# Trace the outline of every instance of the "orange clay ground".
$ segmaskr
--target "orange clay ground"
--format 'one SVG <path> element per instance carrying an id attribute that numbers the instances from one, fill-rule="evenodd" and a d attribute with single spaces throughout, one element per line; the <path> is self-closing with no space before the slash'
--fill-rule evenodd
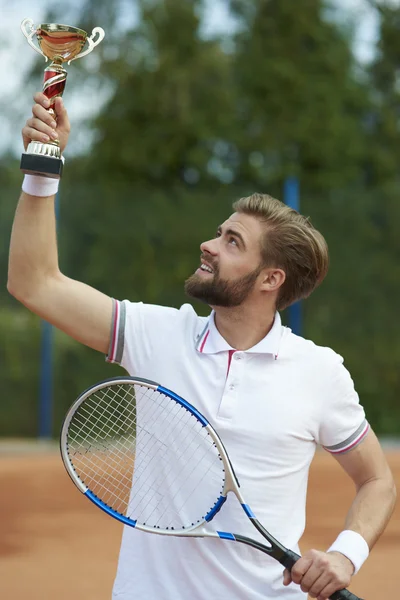
<path id="1" fill-rule="evenodd" d="M 18 453 L 7 444 L 7 452 L 0 446 L 0 599 L 8 600 L 110 600 L 122 527 L 93 506 L 77 491 L 66 474 L 56 450 L 37 451 L 19 449 Z M 322 452 L 317 454 L 312 466 L 308 499 L 308 524 L 302 544 L 302 552 L 312 546 L 324 550 L 341 530 L 347 508 L 350 504 L 353 492 L 352 485 L 330 456 Z M 351 590 L 366 600 L 395 600 L 399 598 L 400 530 L 400 507 L 398 507 L 386 531 L 374 549 L 367 563 L 353 581 Z M 400 489 L 400 452 L 388 452 L 388 458 Z"/>

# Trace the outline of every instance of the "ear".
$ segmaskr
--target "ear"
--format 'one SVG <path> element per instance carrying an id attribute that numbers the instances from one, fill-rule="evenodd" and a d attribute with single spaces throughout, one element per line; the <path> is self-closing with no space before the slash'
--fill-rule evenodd
<path id="1" fill-rule="evenodd" d="M 262 271 L 262 276 L 260 288 L 261 291 L 276 292 L 283 284 L 286 278 L 286 274 L 282 269 L 272 268 L 267 268 Z"/>

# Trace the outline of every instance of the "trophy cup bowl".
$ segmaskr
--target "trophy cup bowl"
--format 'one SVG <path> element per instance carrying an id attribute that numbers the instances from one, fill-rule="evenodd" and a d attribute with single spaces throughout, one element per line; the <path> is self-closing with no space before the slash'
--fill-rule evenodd
<path id="1" fill-rule="evenodd" d="M 38 43 L 43 55 L 52 61 L 61 63 L 73 60 L 82 51 L 87 39 L 87 34 L 84 30 L 64 25 L 52 24 L 42 24 L 37 27 L 36 34 Z"/>
<path id="2" fill-rule="evenodd" d="M 86 55 L 92 51 L 94 47 L 100 43 L 104 37 L 104 30 L 99 27 L 94 28 L 90 37 L 84 30 L 66 25 L 52 23 L 44 24 L 35 27 L 31 19 L 24 19 L 21 26 L 22 31 L 31 47 L 46 59 L 52 61 L 44 72 L 43 92 L 50 101 L 49 112 L 56 118 L 53 107 L 56 98 L 62 96 L 65 87 L 67 72 L 63 65 Z M 58 141 L 50 141 L 46 143 L 32 141 L 21 159 L 21 170 L 25 173 L 39 175 L 52 178 L 61 178 L 63 162 Z M 36 37 L 38 46 L 33 41 L 33 37 Z M 87 43 L 87 50 L 82 50 Z"/>

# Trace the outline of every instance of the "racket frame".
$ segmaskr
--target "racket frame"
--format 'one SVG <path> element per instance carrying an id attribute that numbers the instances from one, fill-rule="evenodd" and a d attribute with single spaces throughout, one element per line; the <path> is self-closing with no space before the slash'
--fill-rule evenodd
<path id="1" fill-rule="evenodd" d="M 108 379 L 98 383 L 84 391 L 70 407 L 65 417 L 60 436 L 60 449 L 63 462 L 70 477 L 80 491 L 105 512 L 118 519 L 123 523 L 149 533 L 155 533 L 163 535 L 191 537 L 222 537 L 218 533 L 204 529 L 204 525 L 212 520 L 227 499 L 227 495 L 230 491 L 235 494 L 248 516 L 252 514 L 250 509 L 246 504 L 239 489 L 240 485 L 235 474 L 231 463 L 220 437 L 201 413 L 188 402 L 170 390 L 152 381 L 145 379 L 126 376 Z M 90 397 L 100 390 L 113 385 L 138 385 L 158 392 L 181 405 L 197 419 L 209 434 L 217 449 L 224 466 L 225 475 L 223 491 L 216 503 L 203 519 L 192 526 L 173 530 L 169 529 L 149 527 L 129 518 L 114 510 L 93 494 L 76 473 L 68 453 L 68 431 L 72 418 L 83 403 Z M 228 539 L 232 534 L 225 533 L 224 538 Z"/>

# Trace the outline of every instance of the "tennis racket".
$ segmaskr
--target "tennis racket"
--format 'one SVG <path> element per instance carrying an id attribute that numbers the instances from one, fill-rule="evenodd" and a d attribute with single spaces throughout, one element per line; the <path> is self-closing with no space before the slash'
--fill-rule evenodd
<path id="1" fill-rule="evenodd" d="M 290 570 L 300 556 L 277 541 L 257 519 L 241 494 L 240 486 L 226 451 L 217 433 L 203 416 L 188 402 L 171 391 L 151 381 L 129 377 L 120 377 L 103 381 L 91 387 L 81 394 L 68 411 L 63 424 L 60 443 L 63 462 L 68 473 L 78 489 L 98 507 L 121 522 L 142 531 L 172 536 L 211 537 L 245 544 L 263 552 Z M 248 537 L 225 531 L 213 531 L 208 525 L 224 505 L 229 491 L 235 495 L 242 507 L 243 513 L 266 541 L 266 545 Z M 331 600 L 361 600 L 348 590 L 340 590 L 331 595 Z"/>

